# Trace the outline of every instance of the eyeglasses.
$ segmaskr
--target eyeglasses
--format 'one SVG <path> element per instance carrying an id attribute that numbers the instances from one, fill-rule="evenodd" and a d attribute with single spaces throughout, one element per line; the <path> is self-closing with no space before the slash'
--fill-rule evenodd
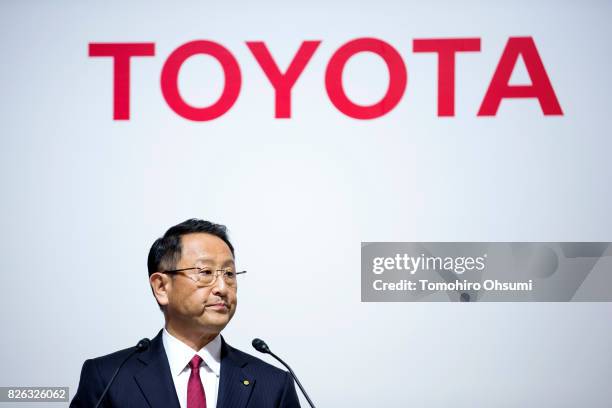
<path id="1" fill-rule="evenodd" d="M 190 268 L 186 268 L 167 271 L 160 271 L 160 273 L 169 274 L 179 274 L 183 271 L 183 275 L 191 279 L 200 287 L 206 287 L 212 285 L 220 274 L 223 278 L 225 284 L 231 287 L 235 287 L 237 283 L 237 275 L 246 273 L 247 271 L 236 272 L 229 270 L 212 270 L 200 267 L 192 267 Z M 185 272 L 187 271 L 194 271 L 192 272 Z"/>

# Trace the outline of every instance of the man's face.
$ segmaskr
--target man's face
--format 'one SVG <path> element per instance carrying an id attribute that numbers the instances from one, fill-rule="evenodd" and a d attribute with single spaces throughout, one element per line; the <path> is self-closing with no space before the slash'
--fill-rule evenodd
<path id="1" fill-rule="evenodd" d="M 200 287 L 190 278 L 182 274 L 178 274 L 170 279 L 168 283 L 166 312 L 169 319 L 183 327 L 196 333 L 203 334 L 219 333 L 228 323 L 235 313 L 237 302 L 236 287 L 227 286 L 222 276 L 218 276 L 212 286 Z M 230 249 L 223 240 L 213 235 L 204 233 L 192 233 L 181 236 L 182 251 L 180 260 L 174 269 L 201 267 L 214 271 L 231 269 L 235 271 L 234 259 Z"/>

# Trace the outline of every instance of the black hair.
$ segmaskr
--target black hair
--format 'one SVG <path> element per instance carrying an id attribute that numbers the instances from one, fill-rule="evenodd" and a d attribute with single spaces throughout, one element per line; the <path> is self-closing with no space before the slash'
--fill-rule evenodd
<path id="1" fill-rule="evenodd" d="M 224 225 L 218 224 L 203 220 L 192 218 L 174 226 L 167 230 L 165 234 L 154 242 L 149 252 L 147 263 L 149 276 L 156 272 L 173 269 L 179 261 L 182 253 L 181 236 L 192 233 L 207 233 L 215 236 L 223 240 L 228 246 L 234 256 L 234 249 L 228 238 L 227 229 Z"/>

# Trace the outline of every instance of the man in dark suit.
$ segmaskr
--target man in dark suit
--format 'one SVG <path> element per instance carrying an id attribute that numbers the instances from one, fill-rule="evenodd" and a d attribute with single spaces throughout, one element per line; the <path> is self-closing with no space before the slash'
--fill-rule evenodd
<path id="1" fill-rule="evenodd" d="M 148 257 L 149 280 L 154 295 L 164 315 L 166 325 L 149 344 L 139 348 L 134 347 L 86 361 L 83 366 L 78 390 L 70 405 L 71 408 L 93 408 L 119 366 L 123 364 L 100 406 L 123 408 L 226 408 L 263 408 L 274 407 L 291 408 L 300 406 L 292 378 L 288 373 L 228 345 L 220 334 L 235 313 L 237 302 L 236 292 L 238 276 L 243 272 L 236 271 L 233 247 L 229 240 L 224 226 L 197 219 L 190 219 L 171 228 L 153 244 Z"/>

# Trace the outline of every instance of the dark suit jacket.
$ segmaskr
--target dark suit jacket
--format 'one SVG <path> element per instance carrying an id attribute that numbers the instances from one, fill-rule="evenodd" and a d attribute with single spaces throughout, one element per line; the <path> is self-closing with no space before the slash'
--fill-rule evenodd
<path id="1" fill-rule="evenodd" d="M 217 408 L 289 408 L 300 407 L 293 380 L 290 374 L 246 353 L 231 347 L 222 338 L 221 364 Z M 124 365 L 112 384 L 101 406 L 111 408 L 180 408 L 178 399 L 172 378 L 160 332 L 151 342 L 149 348 L 132 356 Z M 135 348 L 132 347 L 101 357 L 84 361 L 78 389 L 69 408 L 93 408 L 116 369 L 121 363 Z"/>

